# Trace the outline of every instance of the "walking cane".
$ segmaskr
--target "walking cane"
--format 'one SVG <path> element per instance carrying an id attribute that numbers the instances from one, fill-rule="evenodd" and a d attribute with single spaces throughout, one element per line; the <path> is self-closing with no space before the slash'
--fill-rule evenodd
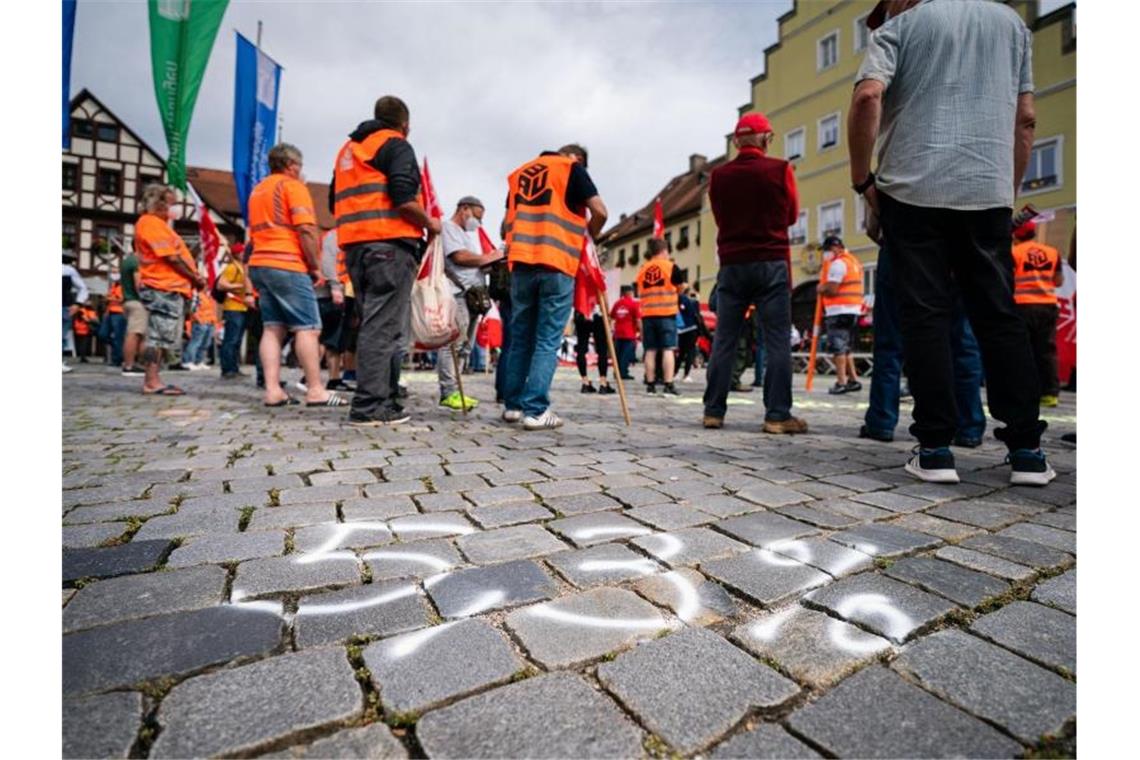
<path id="1" fill-rule="evenodd" d="M 817 286 L 816 299 L 813 321 L 812 336 L 805 386 L 806 391 L 811 392 L 814 378 L 822 311 L 822 287 L 826 277 L 827 267 L 823 266 L 821 261 L 821 273 L 819 282 Z"/>
<path id="2" fill-rule="evenodd" d="M 599 287 L 597 294 L 601 304 L 601 312 L 603 319 L 604 330 L 609 353 L 615 363 L 615 378 L 618 389 L 620 402 L 624 419 L 628 428 L 632 425 L 623 380 L 621 376 L 620 366 L 616 361 L 617 355 L 613 339 L 609 316 L 609 308 L 605 290 Z"/>
<path id="3" fill-rule="evenodd" d="M 458 389 L 461 397 L 462 412 L 466 415 L 469 410 L 466 397 L 462 383 L 462 374 L 459 359 L 459 352 L 453 343 L 447 347 L 452 356 L 456 377 Z M 456 342 L 462 345 L 462 335 Z"/>

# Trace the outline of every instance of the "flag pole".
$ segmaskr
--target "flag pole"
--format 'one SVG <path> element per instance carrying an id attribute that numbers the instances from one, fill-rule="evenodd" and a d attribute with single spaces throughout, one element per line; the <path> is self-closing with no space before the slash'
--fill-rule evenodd
<path id="1" fill-rule="evenodd" d="M 812 391 L 817 357 L 817 353 L 822 312 L 822 286 L 826 276 L 827 268 L 821 260 L 821 271 L 820 279 L 817 285 L 816 298 L 813 321 L 812 336 L 805 388 L 808 393 Z M 823 254 L 821 250 L 821 259 Z"/>
<path id="2" fill-rule="evenodd" d="M 615 372 L 615 378 L 618 389 L 620 403 L 625 423 L 628 428 L 632 425 L 623 380 L 621 376 L 620 365 L 617 361 L 617 357 L 609 316 L 609 306 L 604 288 L 597 288 L 597 293 L 601 306 L 601 310 L 606 341 Z"/>
<path id="3" fill-rule="evenodd" d="M 459 352 L 454 345 L 457 343 L 462 344 L 463 337 L 462 333 L 455 343 L 449 344 L 448 349 L 452 356 L 453 364 L 456 376 L 457 384 L 461 399 L 461 404 L 464 415 L 468 414 L 469 408 L 467 404 L 467 398 L 464 391 L 462 381 L 462 370 L 459 361 Z"/>

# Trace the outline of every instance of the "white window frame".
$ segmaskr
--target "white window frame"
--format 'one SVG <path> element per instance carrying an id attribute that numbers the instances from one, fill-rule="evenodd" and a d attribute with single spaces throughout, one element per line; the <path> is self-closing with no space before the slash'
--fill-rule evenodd
<path id="1" fill-rule="evenodd" d="M 810 210 L 806 209 L 801 209 L 798 215 L 796 225 L 802 217 L 803 223 L 804 236 L 803 241 L 799 242 L 794 241 L 789 228 L 789 245 L 801 245 L 805 244 L 811 239 L 810 234 Z"/>
<path id="2" fill-rule="evenodd" d="M 840 29 L 836 28 L 816 40 L 817 74 L 830 69 L 838 65 L 839 59 L 839 50 L 841 42 L 840 35 Z M 835 58 L 833 62 L 828 65 L 824 65 L 822 54 L 822 43 L 833 36 L 835 37 Z"/>
<path id="3" fill-rule="evenodd" d="M 864 197 L 858 193 L 854 193 L 853 214 L 854 229 L 859 233 L 866 234 L 866 226 L 865 222 L 866 208 L 866 202 Z"/>
<path id="4" fill-rule="evenodd" d="M 1055 161 L 1057 182 L 1053 185 L 1032 190 L 1024 190 L 1019 187 L 1018 197 L 1032 196 L 1057 191 L 1064 187 L 1063 161 L 1064 157 L 1064 135 L 1057 135 L 1035 140 L 1033 150 L 1048 143 L 1056 143 L 1056 149 Z M 1030 160 L 1032 161 L 1034 153 L 1031 149 Z M 1027 164 L 1026 171 L 1030 168 Z"/>
<path id="5" fill-rule="evenodd" d="M 806 126 L 801 126 L 787 132 L 784 136 L 784 157 L 788 160 L 799 160 L 804 158 L 806 154 Z M 802 145 L 800 154 L 794 158 L 789 155 L 789 138 L 796 134 L 800 135 Z"/>
<path id="6" fill-rule="evenodd" d="M 867 47 L 866 43 L 859 47 L 861 23 L 864 29 L 870 13 L 870 11 L 856 18 L 853 22 L 853 54 L 861 53 Z M 867 42 L 869 42 L 871 30 L 867 28 Z"/>
<path id="7" fill-rule="evenodd" d="M 841 111 L 835 111 L 824 116 L 817 120 L 817 153 L 821 153 L 839 148 L 842 141 L 841 131 L 842 127 Z M 823 137 L 822 126 L 824 122 L 832 118 L 833 116 L 836 121 L 836 140 L 834 144 L 826 147 L 823 146 Z"/>
<path id="8" fill-rule="evenodd" d="M 842 198 L 819 204 L 817 208 L 818 226 L 818 230 L 820 242 L 829 234 L 835 234 L 843 238 L 845 231 L 845 201 Z M 840 226 L 838 231 L 834 233 L 827 232 L 824 228 L 824 216 L 823 211 L 825 207 L 830 207 L 839 205 L 839 220 Z"/>
<path id="9" fill-rule="evenodd" d="M 873 298 L 875 294 L 875 272 L 877 268 L 877 259 L 876 261 L 864 262 L 862 264 L 864 279 L 863 283 L 864 287 L 864 298 L 871 297 L 871 303 L 873 303 Z"/>

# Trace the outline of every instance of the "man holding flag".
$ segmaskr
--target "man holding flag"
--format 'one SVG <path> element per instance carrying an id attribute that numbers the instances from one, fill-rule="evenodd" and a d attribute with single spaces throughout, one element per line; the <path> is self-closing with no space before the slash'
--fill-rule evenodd
<path id="1" fill-rule="evenodd" d="M 527 431 L 560 428 L 562 421 L 550 408 L 549 391 L 557 365 L 557 351 L 572 308 L 575 282 L 586 233 L 595 238 L 602 231 L 609 213 L 586 169 L 588 154 L 582 146 L 570 144 L 555 152 L 549 150 L 510 173 L 505 226 L 508 261 L 511 267 L 511 347 L 506 362 L 504 422 L 521 422 Z"/>

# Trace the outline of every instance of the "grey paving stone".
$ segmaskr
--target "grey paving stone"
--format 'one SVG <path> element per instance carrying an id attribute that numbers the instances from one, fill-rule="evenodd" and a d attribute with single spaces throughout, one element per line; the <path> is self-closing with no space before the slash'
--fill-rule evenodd
<path id="1" fill-rule="evenodd" d="M 1022 565 L 1040 568 L 1069 567 L 1074 561 L 1072 556 L 1060 550 L 1010 535 L 996 534 L 998 535 L 981 534 L 962 541 L 960 546 L 990 554 Z"/>
<path id="2" fill-rule="evenodd" d="M 62 545 L 66 548 L 96 547 L 111 539 L 117 538 L 125 533 L 129 526 L 125 523 L 96 523 L 87 525 L 64 526 L 62 530 Z"/>
<path id="3" fill-rule="evenodd" d="M 1022 515 L 1015 511 L 1009 509 L 1001 503 L 971 500 L 946 503 L 930 510 L 927 514 L 990 530 L 996 530 L 1023 519 Z"/>
<path id="4" fill-rule="evenodd" d="M 381 696 L 381 702 L 385 710 L 395 713 L 420 713 L 447 700 L 506 681 L 524 666 L 502 634 L 482 620 L 467 620 L 432 627 L 372 644 L 364 650 L 364 661 Z"/>
<path id="5" fill-rule="evenodd" d="M 956 546 L 949 546 L 942 548 L 935 552 L 935 556 L 958 564 L 970 569 L 986 573 L 1010 581 L 1024 581 L 1035 577 L 1035 572 L 1032 568 L 1026 567 L 989 554 Z"/>
<path id="6" fill-rule="evenodd" d="M 929 535 L 907 530 L 893 525 L 881 524 L 869 524 L 832 534 L 829 539 L 876 557 L 889 557 L 934 547 L 942 543 L 940 539 Z"/>
<path id="7" fill-rule="evenodd" d="M 336 507 L 332 504 L 304 504 L 302 505 L 260 508 L 255 510 L 247 528 L 248 531 L 259 531 L 307 526 L 316 524 L 336 522 Z"/>
<path id="8" fill-rule="evenodd" d="M 162 728 L 150 755 L 157 757 L 215 756 L 250 751 L 269 742 L 308 730 L 349 719 L 362 711 L 363 699 L 351 667 L 341 647 L 286 654 L 244 666 L 197 677 L 175 686 L 163 701 L 156 717 Z"/>
<path id="9" fill-rule="evenodd" d="M 155 540 L 153 541 L 134 541 L 119 546 L 100 548 L 64 548 L 62 558 L 62 581 L 66 583 L 83 578 L 105 578 L 128 574 L 145 572 L 155 568 L 172 543 L 167 540 Z"/>
<path id="10" fill-rule="evenodd" d="M 188 539 L 172 552 L 167 562 L 167 567 L 176 568 L 210 563 L 217 564 L 283 555 L 285 534 L 283 530 L 274 531 L 253 531 L 228 535 L 218 535 L 202 536 Z"/>
<path id="11" fill-rule="evenodd" d="M 64 699 L 63 704 L 62 757 L 67 758 L 127 758 L 141 726 L 143 707 L 142 695 L 137 692 L 116 692 L 75 699 Z"/>
<path id="12" fill-rule="evenodd" d="M 785 507 L 778 508 L 779 514 L 816 526 L 827 529 L 841 529 L 857 524 L 861 521 L 856 518 L 816 508 L 810 505 L 801 504 Z"/>
<path id="13" fill-rule="evenodd" d="M 1001 531 L 996 535 L 1015 538 L 1047 546 L 1060 551 L 1072 554 L 1076 554 L 1076 533 L 1043 525 L 1028 523 L 1022 523 L 1013 525 Z"/>
<path id="14" fill-rule="evenodd" d="M 743 732 L 720 744 L 710 755 L 714 758 L 748 758 L 760 760 L 782 760 L 788 758 L 819 758 L 819 754 L 792 736 L 782 727 L 772 724 L 763 724 L 752 730 Z"/>
<path id="15" fill-rule="evenodd" d="M 383 499 L 387 497 L 427 493 L 430 489 L 419 479 L 404 479 L 366 485 L 364 489 L 364 494 L 367 499 Z"/>
<path id="16" fill-rule="evenodd" d="M 1074 512 L 1065 512 L 1059 511 L 1057 512 L 1042 513 L 1029 517 L 1029 522 L 1048 526 L 1066 531 L 1076 531 L 1076 516 Z"/>
<path id="17" fill-rule="evenodd" d="M 575 479 L 577 480 L 559 480 L 534 483 L 530 489 L 543 500 L 559 497 L 573 496 L 601 491 L 601 487 L 589 480 Z"/>
<path id="18" fill-rule="evenodd" d="M 128 481 L 129 482 L 106 484 L 94 487 L 68 490 L 62 492 L 62 503 L 65 508 L 82 505 L 87 505 L 114 502 L 124 502 L 140 498 L 148 488 L 146 484 Z"/>
<path id="19" fill-rule="evenodd" d="M 126 620 L 217 605 L 223 601 L 226 573 L 224 568 L 209 566 L 168 572 L 143 574 L 109 579 L 85 587 L 78 592 L 63 611 L 63 631 L 69 632 Z"/>
<path id="20" fill-rule="evenodd" d="M 301 503 L 332 503 L 361 496 L 359 487 L 352 485 L 339 485 L 337 486 L 317 486 L 290 488 L 280 491 L 278 498 L 278 503 L 283 506 Z"/>
<path id="21" fill-rule="evenodd" d="M 868 667 L 844 681 L 817 701 L 792 713 L 787 725 L 837 757 L 962 757 L 991 758 L 1016 756 L 1022 752 L 1021 746 L 988 725 L 905 681 L 884 667 Z"/>
<path id="22" fill-rule="evenodd" d="M 959 541 L 963 539 L 981 533 L 980 529 L 936 517 L 923 513 L 913 513 L 900 516 L 884 523 L 906 529 L 935 536 L 946 541 Z"/>
<path id="23" fill-rule="evenodd" d="M 671 500 L 658 492 L 646 487 L 622 487 L 607 489 L 607 494 L 620 502 L 617 507 L 624 505 L 630 507 L 637 507 L 670 502 Z"/>
<path id="24" fill-rule="evenodd" d="M 615 512 L 603 512 L 560 519 L 548 523 L 547 527 L 563 536 L 577 546 L 582 547 L 652 534 L 654 530 Z"/>
<path id="25" fill-rule="evenodd" d="M 308 478 L 311 485 L 315 486 L 338 485 L 365 485 L 377 482 L 377 477 L 367 470 L 363 469 L 354 469 L 332 472 L 321 472 L 310 474 Z"/>
<path id="26" fill-rule="evenodd" d="M 566 550 L 568 546 L 542 527 L 537 525 L 523 525 L 478 532 L 460 537 L 456 542 L 459 548 L 473 563 L 484 564 L 536 557 Z"/>
<path id="27" fill-rule="evenodd" d="M 811 501 L 812 497 L 795 490 L 775 485 L 752 485 L 738 491 L 737 495 L 746 500 L 771 508 Z"/>
<path id="28" fill-rule="evenodd" d="M 466 498 L 478 507 L 488 506 L 519 501 L 534 500 L 533 493 L 520 485 L 507 485 L 505 486 L 478 488 L 465 492 Z"/>
<path id="29" fill-rule="evenodd" d="M 914 678 L 930 691 L 973 714 L 999 725 L 1027 744 L 1036 744 L 1043 736 L 1059 736 L 1064 725 L 1076 716 L 1076 688 L 1074 684 L 1001 648 L 958 630 L 948 629 L 927 636 L 906 649 L 892 664 L 895 669 Z M 986 674 L 984 681 L 978 677 L 981 672 Z"/>
<path id="30" fill-rule="evenodd" d="M 159 677 L 186 674 L 214 664 L 228 662 L 234 658 L 268 653 L 281 645 L 282 621 L 279 614 L 259 609 L 246 609 L 239 605 L 226 605 L 109 625 L 64 635 L 62 653 L 63 693 L 72 694 L 130 686 Z"/>
<path id="31" fill-rule="evenodd" d="M 345 522 L 362 521 L 381 521 L 405 515 L 416 514 L 418 511 L 415 504 L 409 496 L 403 495 L 390 495 L 385 497 L 349 499 L 342 502 L 341 509 Z"/>
<path id="32" fill-rule="evenodd" d="M 655 603 L 667 607 L 685 623 L 692 626 L 705 626 L 714 624 L 735 616 L 738 610 L 738 605 L 722 586 L 708 580 L 697 571 L 688 568 L 645 577 L 632 585 L 635 590 Z"/>
<path id="33" fill-rule="evenodd" d="M 796 679 L 813 687 L 825 688 L 837 682 L 855 670 L 892 649 L 890 642 L 823 613 L 793 605 L 758 618 L 735 628 L 731 637 L 757 656 L 771 658 Z"/>
<path id="34" fill-rule="evenodd" d="M 969 608 L 977 607 L 986 600 L 1010 591 L 1010 584 L 992 576 L 965 568 L 950 562 L 931 557 L 911 557 L 893 563 L 885 572 L 889 576 L 945 597 L 956 603 Z"/>
<path id="35" fill-rule="evenodd" d="M 655 607 L 631 592 L 623 589 L 600 588 L 517 610 L 506 616 L 506 625 L 515 635 L 536 663 L 547 669 L 575 667 L 615 651 L 626 648 L 667 628 L 667 624 Z"/>
<path id="36" fill-rule="evenodd" d="M 764 547 L 771 543 L 818 534 L 819 530 L 813 526 L 793 520 L 773 512 L 759 512 L 725 520 L 714 524 L 717 529 L 755 546 Z"/>
<path id="37" fill-rule="evenodd" d="M 622 509 L 623 504 L 609 495 L 598 493 L 587 493 L 570 496 L 553 498 L 545 500 L 545 505 L 557 513 L 570 516 L 602 511 Z M 658 503 L 667 497 L 658 494 L 654 503 Z"/>
<path id="38" fill-rule="evenodd" d="M 762 506 L 754 502 L 729 495 L 721 494 L 712 494 L 686 500 L 684 505 L 718 517 L 728 517 L 763 510 Z"/>
<path id="39" fill-rule="evenodd" d="M 812 503 L 813 507 L 853 517 L 861 521 L 872 521 L 895 517 L 898 514 L 887 510 L 853 501 L 848 498 L 831 498 Z"/>
<path id="40" fill-rule="evenodd" d="M 424 578 L 453 569 L 464 562 L 457 550 L 446 539 L 434 539 L 386 546 L 380 549 L 370 550 L 361 556 L 370 569 L 373 580 L 381 580 L 408 577 Z"/>
<path id="41" fill-rule="evenodd" d="M 870 568 L 874 564 L 871 556 L 823 538 L 812 537 L 803 539 L 791 539 L 770 543 L 766 549 L 772 552 L 821 570 L 836 578 Z"/>
<path id="42" fill-rule="evenodd" d="M 416 502 L 424 512 L 434 512 L 464 510 L 471 506 L 459 493 L 455 492 L 423 494 L 415 496 Z"/>
<path id="43" fill-rule="evenodd" d="M 654 504 L 627 510 L 625 514 L 638 521 L 666 531 L 703 525 L 713 521 L 714 517 L 697 509 L 677 504 Z"/>
<path id="44" fill-rule="evenodd" d="M 989 487 L 967 482 L 952 485 L 922 482 L 913 482 L 893 489 L 894 493 L 910 496 L 936 502 L 945 502 L 966 499 L 973 500 L 991 490 Z"/>
<path id="45" fill-rule="evenodd" d="M 1043 581 L 1036 587 L 1031 596 L 1032 600 L 1039 602 L 1076 614 L 1076 568 L 1059 575 Z"/>
<path id="46" fill-rule="evenodd" d="M 724 559 L 702 562 L 700 568 L 704 573 L 729 586 L 762 605 L 771 606 L 807 590 L 821 586 L 833 580 L 830 576 L 796 560 L 764 549 L 758 549 Z"/>
<path id="47" fill-rule="evenodd" d="M 389 522 L 389 526 L 402 541 L 416 540 L 428 538 L 468 535 L 477 531 L 461 512 L 441 512 L 430 514 L 405 516 L 394 518 Z"/>
<path id="48" fill-rule="evenodd" d="M 547 557 L 546 561 L 564 577 L 580 589 L 605 584 L 614 584 L 652 574 L 663 570 L 660 565 L 620 544 L 604 544 L 590 548 L 557 553 Z"/>
<path id="49" fill-rule="evenodd" d="M 786 702 L 799 692 L 798 686 L 706 629 L 687 629 L 640 646 L 598 667 L 597 674 L 604 687 L 615 695 L 651 730 L 678 751 L 687 754 L 705 748 L 735 725 L 753 708 L 773 708 Z"/>
<path id="50" fill-rule="evenodd" d="M 994 612 L 977 619 L 971 627 L 971 631 L 1037 662 L 1053 668 L 1063 668 L 1071 673 L 1076 674 L 1076 620 L 1074 616 L 1036 603 L 1019 601 L 1011 603 Z"/>
<path id="51" fill-rule="evenodd" d="M 227 507 L 213 509 L 181 510 L 174 514 L 154 517 L 148 520 L 136 533 L 133 540 L 167 539 L 208 534 L 232 534 L 238 532 L 241 515 L 240 511 Z"/>
<path id="52" fill-rule="evenodd" d="M 574 674 L 559 673 L 536 677 L 492 690 L 430 713 L 417 723 L 417 737 L 429 757 L 468 757 L 589 758 L 637 757 L 642 754 L 641 732 L 612 701 Z"/>
<path id="53" fill-rule="evenodd" d="M 837 486 L 860 493 L 864 493 L 889 489 L 891 484 L 882 480 L 862 475 L 845 474 L 821 478 L 821 482 Z"/>
<path id="54" fill-rule="evenodd" d="M 296 554 L 245 561 L 238 566 L 232 587 L 231 598 L 236 601 L 277 593 L 298 593 L 361 583 L 359 561 L 351 552 L 341 551 L 318 556 Z"/>
<path id="55" fill-rule="evenodd" d="M 849 497 L 854 501 L 864 503 L 898 513 L 910 513 L 924 510 L 932 506 L 933 502 L 925 499 L 916 498 L 891 491 L 876 491 Z"/>
<path id="56" fill-rule="evenodd" d="M 131 517 L 144 518 L 165 514 L 173 509 L 168 499 L 143 499 L 141 500 L 119 502 L 94 506 L 84 506 L 73 508 L 63 519 L 63 525 L 77 525 L 126 520 Z"/>
<path id="57" fill-rule="evenodd" d="M 266 758 L 310 758 L 323 760 L 329 758 L 354 758 L 370 760 L 385 760 L 408 757 L 407 751 L 385 724 L 379 722 L 356 728 L 347 728 L 309 744 L 293 746 L 279 752 L 259 755 Z"/>
<path id="58" fill-rule="evenodd" d="M 536 562 L 528 560 L 518 560 L 501 564 L 454 571 L 425 586 L 441 615 L 446 618 L 463 618 L 489 610 L 501 609 L 551 598 L 558 593 L 557 585 Z"/>
<path id="59" fill-rule="evenodd" d="M 362 549 L 391 543 L 394 539 L 386 524 L 382 522 L 373 522 L 358 521 L 350 523 L 326 523 L 298 528 L 294 533 L 294 546 L 297 552 L 316 553 L 347 549 Z"/>
<path id="60" fill-rule="evenodd" d="M 493 506 L 469 509 L 467 515 L 484 529 L 490 529 L 525 523 L 548 520 L 554 518 L 554 514 L 550 511 L 537 503 L 529 502 L 516 502 Z"/>
<path id="61" fill-rule="evenodd" d="M 503 472 L 487 472 L 482 474 L 483 479 L 487 481 L 491 486 L 496 486 L 517 485 L 545 480 L 545 476 L 528 469 L 510 469 Z"/>
<path id="62" fill-rule="evenodd" d="M 299 475 L 291 474 L 264 476 L 264 471 L 261 472 L 262 477 L 252 477 L 229 480 L 229 493 L 236 493 L 268 491 L 275 489 L 282 490 L 297 488 L 302 488 L 306 485 Z"/>
<path id="63" fill-rule="evenodd" d="M 901 644 L 916 633 L 938 621 L 957 608 L 953 603 L 877 573 L 865 573 L 838 581 L 828 587 L 811 592 L 803 598 L 809 606 L 824 609 L 846 620 L 857 623 L 897 643 Z"/>
<path id="64" fill-rule="evenodd" d="M 726 557 L 750 550 L 749 546 L 707 528 L 691 528 L 682 530 L 637 537 L 631 542 L 660 561 L 674 568 L 697 564 L 705 561 Z"/>
<path id="65" fill-rule="evenodd" d="M 386 636 L 426 627 L 430 622 L 429 612 L 415 585 L 407 582 L 390 581 L 376 583 L 305 597 L 300 600 L 294 624 L 297 647 L 307 647 L 341 642 L 355 635 Z"/>

